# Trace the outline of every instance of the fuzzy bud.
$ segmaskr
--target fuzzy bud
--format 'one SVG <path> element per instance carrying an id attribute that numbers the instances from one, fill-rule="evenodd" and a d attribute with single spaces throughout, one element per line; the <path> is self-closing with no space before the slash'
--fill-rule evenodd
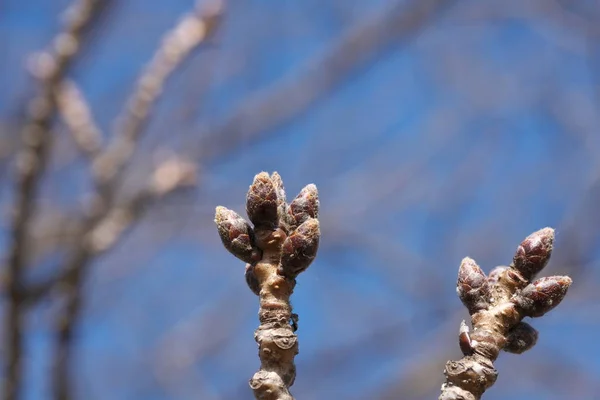
<path id="1" fill-rule="evenodd" d="M 303 188 L 294 200 L 290 204 L 288 210 L 289 219 L 290 219 L 293 227 L 297 227 L 310 218 L 318 218 L 319 205 L 318 192 L 317 187 L 313 184 L 309 184 Z"/>
<path id="2" fill-rule="evenodd" d="M 281 176 L 277 172 L 273 172 L 271 176 L 271 180 L 275 188 L 276 193 L 277 197 L 277 206 L 278 218 L 281 226 L 283 225 L 286 229 L 286 234 L 289 229 L 288 205 L 286 201 L 286 195 L 285 190 Z"/>
<path id="3" fill-rule="evenodd" d="M 486 280 L 485 274 L 472 258 L 467 257 L 462 260 L 459 270 L 457 285 L 457 294 L 471 315 L 472 314 L 487 307 L 487 300 L 488 289 L 485 284 Z"/>
<path id="4" fill-rule="evenodd" d="M 508 332 L 507 341 L 503 349 L 504 351 L 516 354 L 520 354 L 532 348 L 536 344 L 538 337 L 538 332 L 530 325 L 524 322 L 520 322 Z"/>
<path id="5" fill-rule="evenodd" d="M 318 248 L 320 235 L 319 224 L 318 220 L 313 218 L 309 218 L 294 231 L 291 235 L 287 237 L 282 246 L 281 269 L 282 275 L 292 278 L 294 278 L 309 266 L 316 256 Z"/>
<path id="6" fill-rule="evenodd" d="M 247 213 L 250 220 L 256 227 L 263 227 L 273 229 L 278 226 L 278 201 L 277 190 L 272 180 L 266 172 L 261 172 L 254 177 L 254 180 L 247 193 L 246 208 Z"/>
<path id="7" fill-rule="evenodd" d="M 554 308 L 563 300 L 572 282 L 571 278 L 564 276 L 553 276 L 549 277 L 543 277 L 528 285 L 513 299 L 514 303 L 521 307 L 526 316 L 535 317 L 540 317 Z"/>
<path id="8" fill-rule="evenodd" d="M 529 235 L 518 247 L 513 260 L 512 267 L 520 272 L 525 280 L 529 281 L 546 266 L 550 258 L 553 246 L 554 236 L 554 230 L 551 228 L 544 228 Z"/>
<path id="9" fill-rule="evenodd" d="M 215 222 L 217 225 L 219 235 L 225 248 L 232 254 L 243 261 L 250 263 L 260 260 L 261 254 L 260 250 L 255 246 L 253 230 L 243 217 L 233 211 L 219 205 L 216 209 Z"/>
<path id="10" fill-rule="evenodd" d="M 245 279 L 248 286 L 252 292 L 258 296 L 260 293 L 261 287 L 260 289 L 260 284 L 254 272 L 254 266 L 250 264 L 247 264 L 245 268 Z"/>

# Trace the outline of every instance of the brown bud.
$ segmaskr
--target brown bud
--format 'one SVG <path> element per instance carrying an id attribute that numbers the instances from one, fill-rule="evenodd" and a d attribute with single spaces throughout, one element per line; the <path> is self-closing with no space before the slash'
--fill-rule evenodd
<path id="1" fill-rule="evenodd" d="M 314 259 L 317 253 L 320 235 L 319 224 L 318 220 L 313 218 L 309 218 L 294 231 L 291 235 L 287 237 L 282 246 L 281 269 L 281 273 L 287 277 L 294 278 L 308 267 Z"/>
<path id="2" fill-rule="evenodd" d="M 247 264 L 245 268 L 245 279 L 248 286 L 252 292 L 258 296 L 260 293 L 261 287 L 260 289 L 260 284 L 254 272 L 254 266 L 250 264 Z"/>
<path id="3" fill-rule="evenodd" d="M 488 293 L 488 288 L 485 284 L 486 280 L 485 274 L 472 258 L 467 257 L 463 259 L 459 268 L 457 286 L 456 290 L 459 297 L 471 314 L 487 307 L 488 303 L 487 295 Z"/>
<path id="4" fill-rule="evenodd" d="M 280 175 L 276 172 L 272 172 L 271 179 L 275 188 L 276 193 L 277 197 L 277 209 L 280 226 L 284 226 L 286 228 L 286 232 L 288 231 L 289 227 L 288 205 L 286 201 L 286 195 L 282 179 Z"/>
<path id="5" fill-rule="evenodd" d="M 260 260 L 261 256 L 260 250 L 255 246 L 253 230 L 247 222 L 239 215 L 235 212 L 219 205 L 216 209 L 215 222 L 217 225 L 219 235 L 224 246 L 228 251 L 241 260 L 249 263 Z"/>
<path id="6" fill-rule="evenodd" d="M 255 176 L 247 194 L 246 209 L 250 221 L 257 227 L 263 227 L 272 229 L 278 227 L 278 199 L 276 187 L 267 172 L 261 172 Z"/>
<path id="7" fill-rule="evenodd" d="M 529 281 L 546 266 L 550 258 L 553 246 L 554 234 L 554 230 L 547 227 L 531 234 L 519 245 L 513 259 L 512 267 L 520 272 L 523 277 Z"/>
<path id="8" fill-rule="evenodd" d="M 536 344 L 538 336 L 538 332 L 530 325 L 524 322 L 520 322 L 507 333 L 507 341 L 503 349 L 504 351 L 516 354 L 520 354 L 532 348 Z"/>
<path id="9" fill-rule="evenodd" d="M 527 316 L 534 317 L 540 317 L 554 308 L 562 301 L 566 294 L 568 289 L 572 282 L 571 278 L 564 276 L 552 276 L 550 277 L 543 277 L 528 285 L 517 295 L 514 297 L 513 302 L 519 306 Z"/>
<path id="10" fill-rule="evenodd" d="M 317 187 L 313 184 L 309 184 L 303 188 L 294 200 L 290 204 L 288 210 L 288 214 L 293 227 L 296 227 L 300 225 L 309 218 L 318 218 L 319 203 Z"/>

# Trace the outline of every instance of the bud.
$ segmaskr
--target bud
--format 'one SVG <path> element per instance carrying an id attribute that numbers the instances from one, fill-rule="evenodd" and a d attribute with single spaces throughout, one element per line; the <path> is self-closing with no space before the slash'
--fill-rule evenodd
<path id="1" fill-rule="evenodd" d="M 275 171 L 271 176 L 271 180 L 273 183 L 276 192 L 277 198 L 277 209 L 279 224 L 285 228 L 286 234 L 289 230 L 289 224 L 288 205 L 286 202 L 286 195 L 282 179 L 280 175 Z"/>
<path id="2" fill-rule="evenodd" d="M 519 245 L 513 259 L 512 267 L 520 272 L 524 279 L 529 281 L 546 266 L 550 258 L 553 246 L 554 232 L 553 228 L 544 228 L 530 235 Z"/>
<path id="3" fill-rule="evenodd" d="M 289 204 L 288 213 L 293 227 L 299 226 L 309 218 L 318 218 L 319 203 L 317 187 L 313 184 L 309 184 L 303 188 L 295 199 Z"/>
<path id="4" fill-rule="evenodd" d="M 308 267 L 314 259 L 317 253 L 320 235 L 319 224 L 318 220 L 313 218 L 309 218 L 294 231 L 291 235 L 287 237 L 282 246 L 281 269 L 282 275 L 292 278 L 294 278 Z"/>
<path id="5" fill-rule="evenodd" d="M 538 279 L 534 282 L 526 286 L 518 295 L 514 297 L 513 302 L 521 307 L 526 316 L 535 317 L 540 317 L 554 308 L 562 301 L 566 294 L 568 289 L 572 282 L 571 278 L 564 276 L 552 276 Z"/>
<path id="6" fill-rule="evenodd" d="M 463 259 L 459 268 L 457 286 L 456 290 L 459 297 L 471 314 L 487 307 L 487 300 L 488 288 L 485 284 L 486 280 L 485 274 L 472 258 L 467 257 Z"/>
<path id="7" fill-rule="evenodd" d="M 247 194 L 246 211 L 251 222 L 257 227 L 263 227 L 272 229 L 278 227 L 278 200 L 277 191 L 273 182 L 267 172 L 261 172 L 255 176 Z"/>
<path id="8" fill-rule="evenodd" d="M 252 229 L 248 223 L 239 215 L 235 212 L 219 205 L 216 209 L 215 222 L 217 225 L 219 235 L 224 246 L 228 251 L 241 260 L 249 263 L 260 260 L 261 256 L 260 250 L 255 246 L 254 239 L 254 234 Z"/>
<path id="9" fill-rule="evenodd" d="M 245 268 L 245 279 L 248 286 L 252 292 L 258 296 L 260 293 L 261 287 L 260 289 L 260 284 L 254 272 L 254 266 L 250 264 L 247 264 Z"/>
<path id="10" fill-rule="evenodd" d="M 503 348 L 504 351 L 516 354 L 520 354 L 532 348 L 536 344 L 539 332 L 530 325 L 524 322 L 520 322 L 508 332 L 506 339 L 508 340 Z"/>

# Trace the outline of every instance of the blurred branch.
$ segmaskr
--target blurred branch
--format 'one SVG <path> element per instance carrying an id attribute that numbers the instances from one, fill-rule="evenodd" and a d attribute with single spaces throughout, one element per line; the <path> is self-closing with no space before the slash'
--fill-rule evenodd
<path id="1" fill-rule="evenodd" d="M 68 368 L 70 357 L 71 341 L 75 324 L 78 320 L 82 304 L 82 285 L 92 260 L 99 255 L 109 250 L 117 243 L 126 230 L 134 226 L 153 202 L 181 188 L 192 186 L 195 182 L 195 168 L 189 163 L 178 160 L 168 160 L 157 168 L 146 188 L 121 205 L 114 205 L 105 210 L 100 207 L 93 208 L 84 224 L 77 246 L 66 263 L 64 270 L 47 282 L 32 290 L 30 297 L 37 299 L 54 288 L 59 288 L 66 298 L 66 309 L 56 318 L 57 344 L 54 357 L 54 399 L 71 399 Z"/>
<path id="2" fill-rule="evenodd" d="M 119 177 L 119 171 L 126 166 L 135 149 L 136 143 L 141 133 L 149 119 L 151 110 L 161 93 L 167 79 L 195 48 L 213 34 L 222 16 L 224 6 L 221 0 L 213 0 L 202 6 L 198 5 L 196 9 L 185 16 L 165 37 L 162 43 L 139 80 L 137 87 L 128 101 L 126 108 L 118 120 L 117 132 L 111 145 L 94 161 L 93 170 L 99 192 L 103 192 L 117 188 Z"/>
<path id="3" fill-rule="evenodd" d="M 94 159 L 98 154 L 102 146 L 102 133 L 93 118 L 90 108 L 78 87 L 74 82 L 65 79 L 60 86 L 60 89 L 57 94 L 57 102 L 59 112 L 80 151 L 89 158 Z"/>
<path id="4" fill-rule="evenodd" d="M 53 381 L 54 399 L 73 399 L 68 370 L 73 332 L 79 317 L 82 304 L 82 285 L 94 257 L 112 248 L 126 230 L 134 225 L 148 204 L 182 187 L 192 185 L 195 180 L 195 169 L 190 163 L 177 159 L 167 160 L 156 169 L 148 186 L 121 206 L 115 204 L 118 186 L 124 175 L 125 168 L 134 152 L 140 135 L 148 119 L 152 107 L 161 93 L 164 83 L 171 74 L 195 48 L 213 33 L 224 8 L 220 1 L 214 1 L 202 8 L 198 7 L 183 18 L 165 38 L 140 80 L 137 88 L 129 101 L 113 140 L 107 148 L 97 154 L 93 162 L 93 172 L 96 188 L 82 225 L 80 238 L 62 270 L 57 276 L 31 290 L 30 301 L 38 299 L 55 287 L 60 288 L 65 297 L 66 305 L 63 313 L 58 316 L 56 322 L 57 341 L 54 358 Z M 83 135 L 80 124 L 73 133 L 75 137 Z M 71 96 L 72 101 L 77 96 Z"/>
<path id="5" fill-rule="evenodd" d="M 232 150 L 232 143 L 242 143 L 259 134 L 263 134 L 287 122 L 307 109 L 315 102 L 347 79 L 350 74 L 374 60 L 393 44 L 407 39 L 421 30 L 446 9 L 454 4 L 455 0 L 422 0 L 413 2 L 395 1 L 372 14 L 367 16 L 354 27 L 344 34 L 320 55 L 306 63 L 301 70 L 248 98 L 221 123 L 207 129 L 208 133 L 200 142 L 193 158 L 204 160 L 217 157 Z"/>
<path id="6" fill-rule="evenodd" d="M 75 3 L 69 8 L 64 30 L 55 37 L 51 49 L 37 55 L 33 72 L 40 84 L 40 92 L 31 102 L 29 106 L 27 120 L 21 134 L 23 145 L 17 156 L 15 200 L 10 232 L 10 245 L 8 267 L 5 278 L 9 294 L 9 302 L 4 326 L 5 332 L 6 369 L 3 397 L 8 400 L 16 399 L 21 385 L 22 332 L 24 315 L 23 302 L 22 276 L 29 250 L 30 224 L 36 209 L 35 198 L 39 182 L 46 166 L 51 140 L 51 126 L 54 120 L 56 108 L 55 94 L 61 82 L 80 46 L 85 29 L 89 27 L 97 14 L 101 2 L 92 0 L 82 0 Z"/>

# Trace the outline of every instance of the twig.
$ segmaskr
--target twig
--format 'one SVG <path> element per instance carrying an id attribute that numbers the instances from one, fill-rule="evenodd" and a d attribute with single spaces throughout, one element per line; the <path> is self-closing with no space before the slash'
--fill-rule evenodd
<path id="1" fill-rule="evenodd" d="M 82 240 L 74 250 L 63 271 L 55 278 L 44 284 L 33 289 L 31 298 L 38 298 L 60 283 L 66 298 L 66 306 L 63 314 L 58 317 L 56 323 L 57 339 L 53 382 L 55 399 L 67 400 L 72 398 L 69 380 L 68 362 L 70 358 L 71 340 L 75 324 L 79 317 L 82 304 L 81 286 L 94 256 L 110 248 L 127 228 L 131 226 L 140 214 L 143 203 L 170 192 L 181 185 L 172 179 L 164 179 L 170 174 L 163 169 L 159 169 L 154 177 L 153 189 L 139 194 L 124 210 L 114 206 L 117 188 L 123 177 L 123 172 L 133 153 L 140 135 L 149 117 L 149 112 L 160 94 L 165 81 L 187 56 L 214 31 L 222 10 L 222 3 L 216 0 L 202 10 L 196 10 L 183 18 L 172 31 L 168 33 L 140 80 L 137 88 L 128 103 L 127 110 L 121 118 L 121 123 L 112 143 L 94 159 L 93 170 L 96 186 L 95 201 L 82 225 Z M 187 177 L 180 182 L 188 182 Z"/>
<path id="2" fill-rule="evenodd" d="M 65 79 L 62 83 L 57 93 L 57 102 L 59 112 L 64 122 L 67 126 L 77 146 L 82 153 L 89 158 L 94 159 L 99 153 L 102 147 L 102 136 L 101 131 L 94 120 L 89 106 L 83 95 L 74 82 Z"/>
<path id="3" fill-rule="evenodd" d="M 113 205 L 107 213 L 95 214 L 86 221 L 86 225 L 83 229 L 83 235 L 77 247 L 67 262 L 63 273 L 44 284 L 43 291 L 59 285 L 66 299 L 66 309 L 56 320 L 56 329 L 58 333 L 54 371 L 54 399 L 68 399 L 72 398 L 69 385 L 68 363 L 70 356 L 71 340 L 75 323 L 78 319 L 82 303 L 81 285 L 89 269 L 89 265 L 93 259 L 111 249 L 117 243 L 127 229 L 131 228 L 140 219 L 151 204 L 159 199 L 172 193 L 181 188 L 193 186 L 195 182 L 195 170 L 192 164 L 184 161 L 172 159 L 166 161 L 157 168 L 146 188 L 121 205 Z"/>
<path id="4" fill-rule="evenodd" d="M 247 285 L 260 299 L 259 319 L 260 325 L 254 335 L 259 347 L 260 369 L 249 382 L 256 399 L 267 400 L 293 400 L 288 388 L 293 385 L 296 375 L 294 358 L 298 351 L 298 344 L 296 335 L 298 316 L 292 313 L 290 298 L 296 283 L 295 277 L 309 266 L 316 256 L 320 235 L 318 219 L 318 195 L 316 187 L 312 184 L 305 187 L 291 203 L 287 204 L 282 180 L 276 172 L 270 176 L 265 172 L 256 175 L 247 195 L 246 210 L 253 228 L 238 214 L 221 206 L 217 207 L 215 219 L 220 237 L 225 248 L 247 264 L 245 274 Z"/>
<path id="5" fill-rule="evenodd" d="M 159 95 L 166 80 L 191 52 L 196 47 L 213 34 L 223 10 L 223 3 L 219 0 L 214 0 L 203 8 L 197 9 L 185 16 L 172 31 L 167 34 L 139 82 L 137 89 L 129 101 L 127 111 L 123 113 L 121 127 L 117 132 L 111 144 L 94 158 L 94 167 L 96 179 L 96 187 L 95 200 L 86 219 L 87 223 L 83 223 L 82 235 L 92 229 L 93 225 L 109 213 L 115 196 L 115 192 L 124 170 L 133 152 L 140 134 L 149 115 L 149 111 Z M 69 280 L 74 271 L 64 267 L 60 273 L 46 281 L 27 289 L 27 302 L 33 303 L 45 295 L 60 281 Z"/>
<path id="6" fill-rule="evenodd" d="M 123 231 L 133 223 L 135 214 L 141 209 L 140 201 L 154 198 L 148 194 L 163 195 L 180 186 L 160 176 L 155 176 L 154 189 L 141 195 L 124 213 L 113 207 L 116 191 L 123 176 L 123 172 L 133 153 L 139 137 L 148 119 L 151 108 L 160 94 L 165 81 L 190 52 L 213 33 L 222 11 L 222 3 L 216 0 L 202 11 L 196 10 L 183 18 L 171 32 L 167 34 L 163 43 L 159 48 L 139 82 L 138 87 L 129 101 L 118 131 L 109 147 L 95 158 L 93 165 L 94 176 L 96 185 L 95 202 L 84 221 L 82 235 L 85 239 L 77 246 L 62 273 L 58 277 L 32 291 L 32 298 L 46 293 L 58 283 L 63 288 L 66 296 L 66 309 L 56 320 L 57 340 L 53 381 L 55 400 L 67 400 L 72 398 L 70 391 L 68 364 L 70 358 L 71 340 L 75 324 L 79 317 L 82 302 L 81 287 L 91 261 L 94 255 L 111 247 Z"/>
<path id="7" fill-rule="evenodd" d="M 105 192 L 111 188 L 116 189 L 115 183 L 119 180 L 119 171 L 123 169 L 131 158 L 140 135 L 149 119 L 150 112 L 162 92 L 165 82 L 173 72 L 190 54 L 197 47 L 214 33 L 223 13 L 223 2 L 219 0 L 212 0 L 202 6 L 198 4 L 195 10 L 184 16 L 174 29 L 166 34 L 161 45 L 139 79 L 137 87 L 130 98 L 122 115 L 118 118 L 117 131 L 112 144 L 94 161 L 93 170 L 99 192 Z"/>
<path id="8" fill-rule="evenodd" d="M 446 380 L 442 386 L 440 400 L 473 400 L 480 399 L 483 393 L 495 383 L 498 373 L 493 364 L 501 350 L 519 354 L 532 348 L 536 344 L 538 333 L 534 328 L 521 320 L 526 317 L 541 317 L 559 304 L 566 294 L 573 280 L 566 276 L 552 276 L 531 281 L 547 264 L 551 255 L 554 237 L 554 229 L 545 228 L 528 236 L 517 249 L 512 264 L 508 267 L 496 267 L 487 277 L 473 259 L 467 258 L 463 260 L 459 269 L 457 288 L 458 296 L 470 312 L 473 330 L 471 334 L 464 320 L 461 324 L 459 335 L 459 344 L 464 356 L 461 360 L 447 362 L 445 370 Z"/>
<path id="9" fill-rule="evenodd" d="M 231 151 L 232 143 L 246 142 L 260 135 L 277 131 L 275 128 L 295 118 L 342 83 L 349 76 L 375 60 L 387 51 L 395 43 L 409 39 L 420 32 L 445 11 L 457 2 L 453 0 L 424 0 L 408 2 L 396 0 L 388 3 L 374 13 L 367 15 L 351 28 L 345 32 L 321 53 L 309 60 L 296 71 L 246 99 L 228 115 L 225 120 L 207 129 L 207 133 L 195 145 L 194 158 L 204 160 L 209 157 L 214 158 Z"/>
<path id="10" fill-rule="evenodd" d="M 34 75 L 39 79 L 41 87 L 39 95 L 30 103 L 28 120 L 22 132 L 23 147 L 17 157 L 17 167 L 15 207 L 11 225 L 11 240 L 9 262 L 6 279 L 9 293 L 9 302 L 4 326 L 6 330 L 5 340 L 6 360 L 6 369 L 3 397 L 7 400 L 16 399 L 21 382 L 21 371 L 23 302 L 22 275 L 28 253 L 30 220 L 35 213 L 35 197 L 40 179 L 46 166 L 51 140 L 50 129 L 55 116 L 56 104 L 55 93 L 80 46 L 84 30 L 90 25 L 100 2 L 92 0 L 81 0 L 73 5 L 63 31 L 55 37 L 51 50 L 38 55 Z"/>

